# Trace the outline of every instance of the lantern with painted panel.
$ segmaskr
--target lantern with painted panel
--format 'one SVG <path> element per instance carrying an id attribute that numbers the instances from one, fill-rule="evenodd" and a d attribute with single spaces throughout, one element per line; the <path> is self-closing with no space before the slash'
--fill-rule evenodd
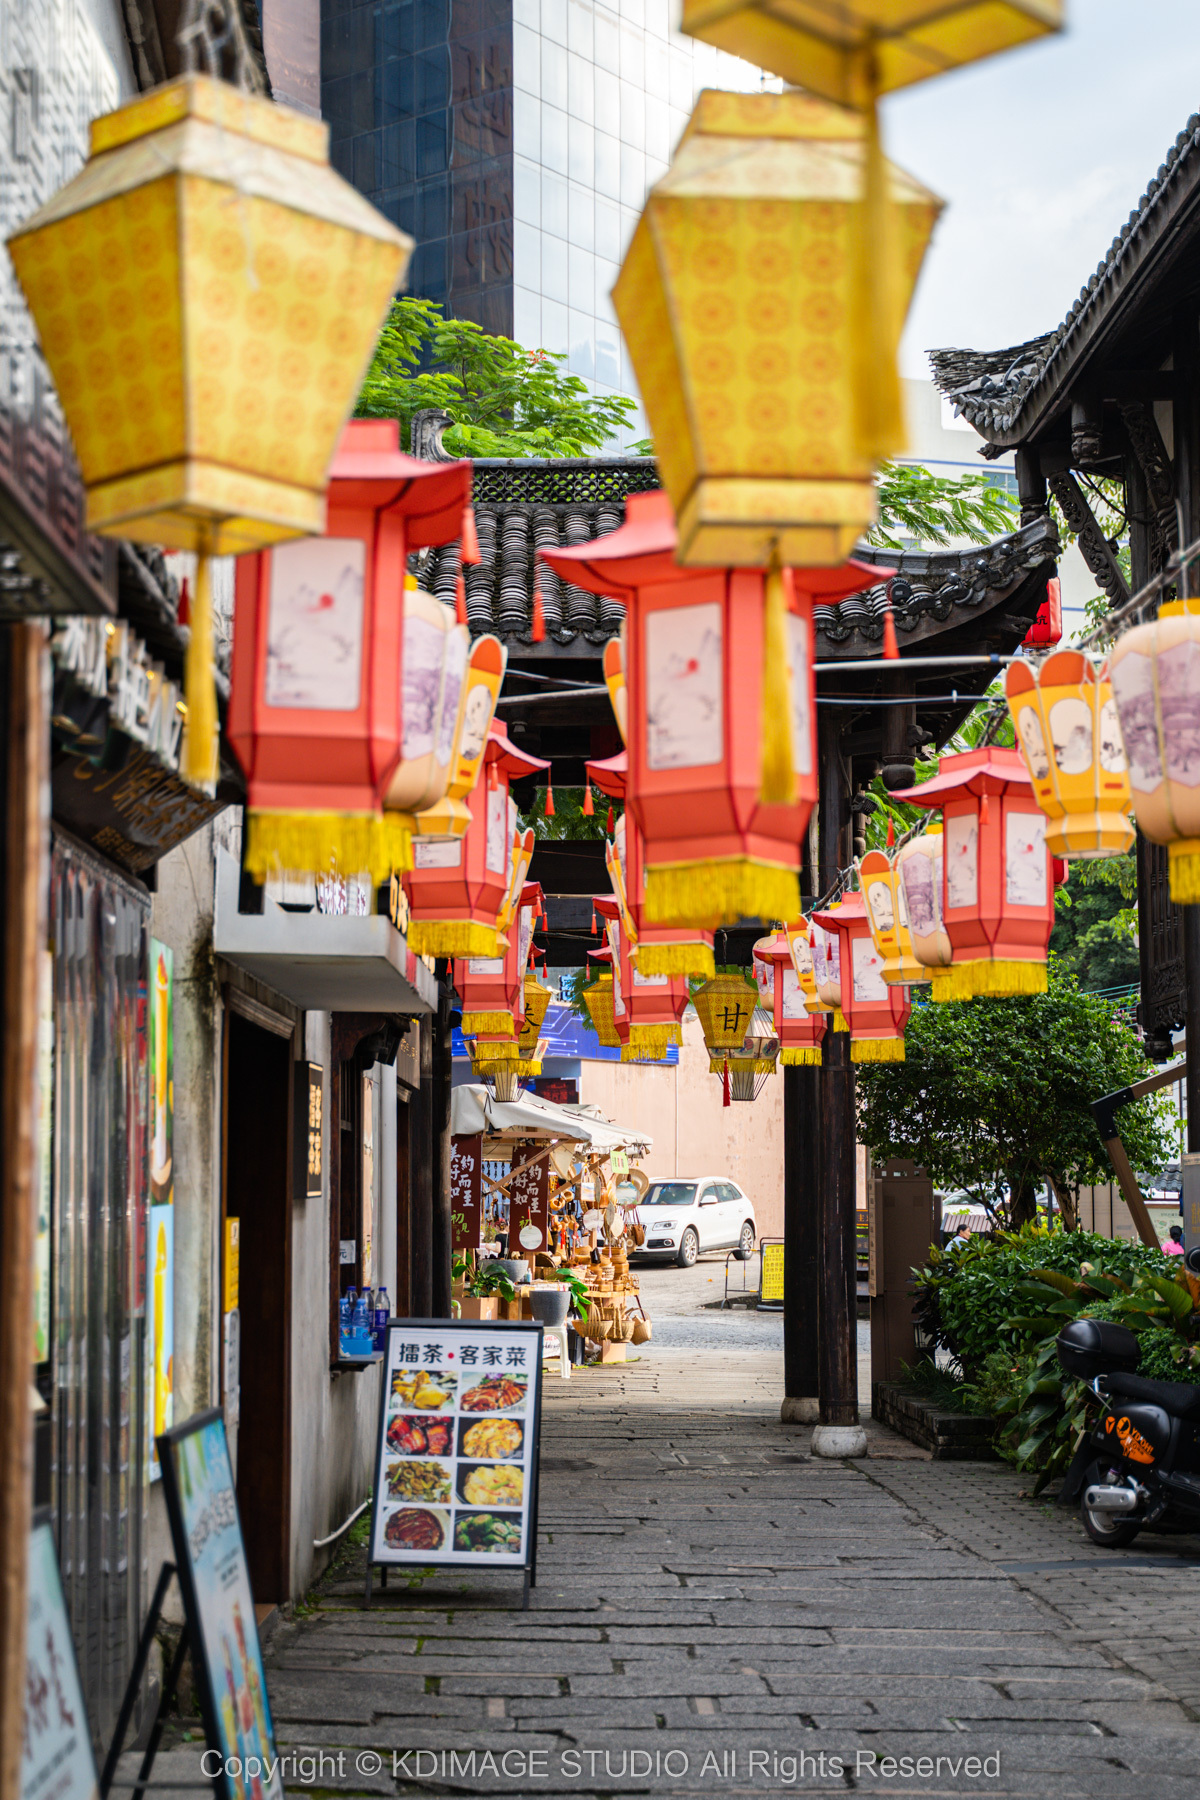
<path id="1" fill-rule="evenodd" d="M 484 754 L 506 668 L 507 651 L 497 638 L 485 634 L 471 643 L 463 681 L 463 691 L 445 791 L 440 799 L 415 814 L 414 839 L 433 839 L 464 836 L 472 816 L 466 798 L 473 791 L 484 765 Z"/>
<path id="2" fill-rule="evenodd" d="M 679 1045 L 682 1040 L 682 1018 L 689 1001 L 689 984 L 685 975 L 646 974 L 641 967 L 642 943 L 631 939 L 619 910 L 617 919 L 606 919 L 611 946 L 615 937 L 620 960 L 620 999 L 624 1010 L 616 1016 L 617 1027 L 622 1043 L 622 1061 L 659 1061 L 665 1056 L 670 1045 Z M 605 910 L 605 903 L 598 903 L 597 911 Z"/>
<path id="3" fill-rule="evenodd" d="M 772 935 L 759 940 L 754 947 L 755 968 L 763 970 L 768 982 L 759 984 L 771 1013 L 774 1031 L 780 1042 L 780 1061 L 785 1067 L 820 1064 L 826 1027 L 824 1016 L 809 1013 L 805 1004 L 805 994 L 795 968 L 792 946 L 788 931 L 781 927 Z"/>
<path id="4" fill-rule="evenodd" d="M 838 940 L 840 969 L 840 1005 L 850 1036 L 851 1063 L 904 1061 L 904 1029 L 911 1011 L 907 986 L 889 985 L 884 979 L 885 957 L 876 946 L 862 893 L 847 894 L 839 904 L 814 914 L 815 923 Z"/>
<path id="5" fill-rule="evenodd" d="M 375 882 L 408 865 L 411 821 L 382 814 L 380 798 L 396 767 L 403 743 L 403 601 L 408 550 L 455 539 L 470 492 L 470 463 L 430 464 L 400 453 L 396 421 L 374 420 L 348 424 L 330 471 L 327 536 L 292 541 L 238 560 L 228 733 L 248 783 L 244 866 L 259 881 L 278 870 L 325 874 L 333 862 L 343 873 L 369 872 Z"/>
<path id="6" fill-rule="evenodd" d="M 909 985 L 929 981 L 929 972 L 914 954 L 903 887 L 896 859 L 880 850 L 866 852 L 856 866 L 873 940 L 883 960 L 883 980 L 890 985 Z"/>
<path id="7" fill-rule="evenodd" d="M 918 787 L 895 794 L 895 799 L 941 811 L 943 823 L 942 927 L 953 949 L 953 963 L 935 985 L 934 998 L 952 999 L 1043 992 L 1046 988 L 1046 957 L 1054 920 L 1053 873 L 1046 845 L 1046 821 L 1019 751 L 990 746 L 940 758 L 938 774 Z M 922 955 L 909 893 L 915 952 Z"/>
<path id="8" fill-rule="evenodd" d="M 466 625 L 456 625 L 452 611 L 418 586 L 414 575 L 407 577 L 404 604 L 403 687 L 403 733 L 401 759 L 388 782 L 383 801 L 387 810 L 412 815 L 431 807 L 443 799 L 449 783 L 460 722 L 470 638 Z"/>
<path id="9" fill-rule="evenodd" d="M 606 847 L 606 863 L 614 890 L 627 915 L 627 926 L 638 945 L 638 968 L 646 976 L 691 976 L 707 980 L 715 973 L 712 933 L 691 927 L 653 925 L 646 921 L 644 899 L 644 849 L 641 834 L 632 813 L 626 810 L 615 824 L 613 836 Z M 617 757 L 586 763 L 589 780 L 604 793 L 625 802 L 628 756 L 624 750 Z"/>
<path id="10" fill-rule="evenodd" d="M 490 959 L 503 955 L 497 932 L 504 932 L 514 909 L 514 845 L 518 836 L 516 808 L 509 795 L 509 780 L 541 772 L 549 765 L 515 748 L 498 722 L 492 723 L 484 752 L 484 777 L 468 794 L 471 822 L 462 838 L 418 841 L 413 848 L 413 867 L 404 877 L 410 905 L 409 946 L 418 954 Z"/>
<path id="11" fill-rule="evenodd" d="M 835 1031 L 847 1031 L 847 1026 L 842 1007 L 842 983 L 841 944 L 837 933 L 824 927 L 816 913 L 810 919 L 809 938 L 812 956 L 815 1001 L 806 997 L 806 1009 L 813 1014 L 829 1014 L 828 1027 Z M 827 910 L 834 911 L 840 902 L 836 902 Z"/>
<path id="12" fill-rule="evenodd" d="M 184 773 L 209 785 L 216 778 L 216 727 L 209 559 L 327 530 L 325 495 L 330 463 L 389 303 L 409 261 L 413 244 L 329 167 L 327 125 L 210 77 L 190 72 L 91 123 L 91 154 L 84 169 L 14 233 L 7 243 L 66 417 L 86 488 L 88 530 L 199 553 L 186 673 L 189 714 Z"/>
<path id="13" fill-rule="evenodd" d="M 1178 904 L 1200 904 L 1200 599 L 1162 604 L 1157 620 L 1129 631 L 1117 642 L 1110 656 L 1109 673 L 1128 762 L 1133 806 L 1139 829 L 1150 841 L 1168 847 L 1170 896 Z"/>
<path id="14" fill-rule="evenodd" d="M 681 568 L 675 559 L 676 534 L 668 497 L 658 492 L 628 496 L 626 522 L 618 531 L 586 544 L 539 553 L 565 579 L 627 605 L 628 807 L 641 831 L 644 885 L 640 927 L 688 925 L 708 930 L 746 916 L 793 916 L 798 910 L 799 845 L 816 795 L 811 594 L 795 585 L 789 571 Z M 767 766 L 778 774 L 779 752 L 787 768 L 780 788 L 768 786 Z M 867 584 L 856 573 L 845 591 Z M 779 793 L 783 798 L 763 801 L 763 792 Z"/>
<path id="15" fill-rule="evenodd" d="M 1006 695 L 1016 737 L 1036 797 L 1048 820 L 1046 842 L 1049 854 L 1062 858 L 1098 858 L 1126 854 L 1136 836 L 1129 815 L 1132 804 L 1130 777 L 1114 696 L 1107 675 L 1078 651 L 1066 650 L 1049 655 L 1040 665 L 1012 662 L 1006 674 Z"/>
<path id="16" fill-rule="evenodd" d="M 867 135 L 863 119 L 805 93 L 745 94 L 703 91 L 668 171 L 650 191 L 613 291 L 613 301 L 655 441 L 658 466 L 679 520 L 679 560 L 690 565 L 765 566 L 773 555 L 793 567 L 839 565 L 876 516 L 873 460 L 903 448 L 899 441 L 863 443 L 856 427 L 864 372 L 853 295 Z M 913 179 L 890 165 L 885 176 L 896 226 L 886 267 L 898 334 L 941 202 Z"/>
<path id="17" fill-rule="evenodd" d="M 455 962 L 455 985 L 462 1001 L 461 1029 L 464 1035 L 476 1039 L 475 1055 L 486 1060 L 512 1060 L 523 1054 L 520 1041 L 525 1024 L 525 989 L 535 921 L 541 914 L 545 899 L 538 883 L 523 884 L 517 916 L 503 940 L 502 952 L 493 958 L 466 958 Z M 519 859 L 522 853 L 514 842 L 513 857 Z"/>
<path id="18" fill-rule="evenodd" d="M 895 856 L 895 868 L 906 911 L 913 954 L 924 973 L 917 979 L 931 982 L 931 996 L 936 1002 L 958 997 L 950 990 L 953 946 L 943 924 L 944 875 L 943 870 L 943 828 L 940 818 L 929 823 L 923 833 L 903 844 Z"/>

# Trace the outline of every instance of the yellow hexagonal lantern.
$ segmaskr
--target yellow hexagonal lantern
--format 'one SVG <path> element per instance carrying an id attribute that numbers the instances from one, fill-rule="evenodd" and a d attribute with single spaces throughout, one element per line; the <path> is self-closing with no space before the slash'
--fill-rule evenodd
<path id="1" fill-rule="evenodd" d="M 1101 858 L 1124 854 L 1133 846 L 1135 832 L 1129 816 L 1132 803 L 1130 776 L 1116 705 L 1109 677 L 1079 651 L 1063 650 L 1048 656 L 1040 667 L 1024 662 L 1011 663 L 1006 676 L 1006 695 L 1018 746 L 1033 784 L 1034 795 L 1047 818 L 1046 849 L 1060 858 Z"/>
<path id="2" fill-rule="evenodd" d="M 914 955 L 905 902 L 905 896 L 895 858 L 880 850 L 870 850 L 856 864 L 860 886 L 865 901 L 866 915 L 875 949 L 883 960 L 881 971 L 883 981 L 889 985 L 907 985 L 930 981 L 930 972 Z"/>
<path id="3" fill-rule="evenodd" d="M 326 474 L 392 293 L 405 272 L 413 244 L 329 167 L 327 125 L 210 77 L 191 72 L 92 122 L 90 158 L 82 171 L 7 240 L 66 417 L 84 480 L 88 530 L 199 553 L 186 676 L 189 715 L 182 770 L 190 780 L 212 787 L 216 773 L 216 720 L 208 559 L 324 530 Z"/>
<path id="4" fill-rule="evenodd" d="M 612 294 L 655 440 L 658 465 L 678 521 L 680 563 L 765 567 L 774 556 L 793 566 L 841 564 L 876 514 L 872 462 L 861 450 L 856 425 L 860 364 L 854 273 L 862 194 L 866 128 L 862 117 L 800 93 L 748 94 L 702 92 L 670 170 L 651 191 Z M 895 286 L 906 309 L 941 202 L 912 178 L 887 165 L 896 229 Z"/>

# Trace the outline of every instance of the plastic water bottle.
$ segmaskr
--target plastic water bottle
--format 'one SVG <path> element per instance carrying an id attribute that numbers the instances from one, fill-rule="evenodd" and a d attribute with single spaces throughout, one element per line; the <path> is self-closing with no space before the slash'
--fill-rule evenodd
<path id="1" fill-rule="evenodd" d="M 390 1316 L 390 1303 L 386 1286 L 381 1286 L 376 1293 L 373 1315 L 374 1339 L 374 1347 L 377 1352 L 382 1352 L 385 1348 Z"/>
<path id="2" fill-rule="evenodd" d="M 357 1337 L 369 1337 L 371 1332 L 371 1322 L 368 1295 L 368 1291 L 364 1290 L 355 1300 L 352 1310 L 352 1332 Z"/>
<path id="3" fill-rule="evenodd" d="M 351 1328 L 353 1307 L 356 1296 L 355 1290 L 352 1286 L 346 1293 L 341 1296 L 339 1303 L 339 1326 L 342 1333 L 348 1333 Z"/>

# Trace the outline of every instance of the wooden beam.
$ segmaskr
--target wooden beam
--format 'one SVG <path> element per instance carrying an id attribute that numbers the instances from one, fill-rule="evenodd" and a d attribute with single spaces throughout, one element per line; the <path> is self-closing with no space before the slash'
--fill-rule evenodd
<path id="1" fill-rule="evenodd" d="M 1049 486 L 1079 544 L 1079 548 L 1090 571 L 1115 607 L 1130 599 L 1131 592 L 1116 556 L 1103 533 L 1078 482 L 1068 469 L 1049 475 Z"/>

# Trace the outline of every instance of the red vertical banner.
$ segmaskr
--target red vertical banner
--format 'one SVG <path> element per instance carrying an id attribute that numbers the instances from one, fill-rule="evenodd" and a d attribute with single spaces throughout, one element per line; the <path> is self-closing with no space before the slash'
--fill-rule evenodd
<path id="1" fill-rule="evenodd" d="M 509 1184 L 509 1256 L 515 1256 L 545 1248 L 549 1214 L 548 1200 L 549 1188 L 548 1158 L 543 1154 L 545 1146 L 535 1143 L 514 1147 L 511 1178 Z M 520 1232 L 527 1226 L 535 1228 L 541 1233 L 540 1244 L 526 1246 L 521 1243 Z"/>
<path id="2" fill-rule="evenodd" d="M 456 1252 L 478 1249 L 481 1243 L 482 1139 L 480 1135 L 452 1137 L 451 1146 L 450 1198 L 452 1230 L 452 1248 Z"/>

